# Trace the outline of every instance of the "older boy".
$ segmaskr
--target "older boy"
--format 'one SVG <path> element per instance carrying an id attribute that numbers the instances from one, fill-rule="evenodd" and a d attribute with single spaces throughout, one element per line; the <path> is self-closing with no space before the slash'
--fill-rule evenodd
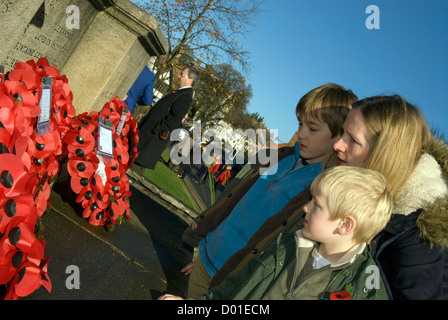
<path id="1" fill-rule="evenodd" d="M 384 177 L 376 171 L 357 167 L 333 167 L 320 174 L 311 184 L 312 201 L 304 207 L 306 213 L 303 228 L 294 233 L 281 234 L 257 259 L 252 259 L 242 272 L 228 277 L 221 286 L 212 288 L 209 294 L 199 299 L 287 299 L 305 300 L 328 299 L 351 299 L 355 300 L 388 299 L 387 291 L 374 261 L 369 252 L 367 245 L 386 225 L 390 218 L 393 204 L 392 197 L 388 191 Z M 159 299 L 166 300 L 179 298 L 167 295 Z"/>
<path id="2" fill-rule="evenodd" d="M 321 171 L 332 164 L 334 153 L 332 146 L 341 134 L 343 123 L 351 105 L 357 98 L 351 91 L 335 84 L 327 84 L 312 90 L 299 100 L 296 111 L 299 122 L 298 143 L 293 148 L 283 148 L 279 150 L 279 163 L 263 174 L 253 174 L 239 185 L 225 198 L 203 213 L 192 227 L 196 235 L 204 237 L 199 243 L 195 262 L 184 268 L 183 272 L 190 275 L 188 298 L 208 293 L 210 286 L 219 285 L 228 274 L 241 270 L 251 258 L 253 258 L 266 243 L 282 230 L 286 228 L 298 228 L 293 222 L 298 216 L 303 206 L 311 197 L 306 189 Z"/>

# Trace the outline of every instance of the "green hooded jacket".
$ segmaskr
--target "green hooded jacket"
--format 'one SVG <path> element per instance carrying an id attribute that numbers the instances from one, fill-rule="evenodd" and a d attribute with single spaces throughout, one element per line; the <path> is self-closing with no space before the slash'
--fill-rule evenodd
<path id="1" fill-rule="evenodd" d="M 267 293 L 271 291 L 275 282 L 278 287 L 278 280 L 282 273 L 287 270 L 290 263 L 295 263 L 298 251 L 296 233 L 280 233 L 276 240 L 248 264 L 241 272 L 228 276 L 220 286 L 213 287 L 208 294 L 197 298 L 201 300 L 262 300 Z M 325 272 L 321 272 L 325 279 L 331 279 L 324 286 L 322 291 L 313 297 L 307 297 L 307 299 L 337 300 L 349 295 L 351 300 L 385 300 L 389 299 L 385 286 L 374 261 L 371 256 L 367 246 L 352 261 L 335 267 L 327 268 Z M 291 297 L 302 299 L 300 294 Z M 311 252 L 311 246 L 307 252 Z M 314 278 L 315 282 L 320 280 Z"/>

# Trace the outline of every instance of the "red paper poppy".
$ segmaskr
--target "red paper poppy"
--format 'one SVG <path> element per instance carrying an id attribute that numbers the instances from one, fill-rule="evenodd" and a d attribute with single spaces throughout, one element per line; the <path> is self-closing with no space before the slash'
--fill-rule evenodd
<path id="1" fill-rule="evenodd" d="M 99 117 L 114 124 L 114 128 L 116 129 L 121 119 L 123 113 L 123 109 L 127 109 L 127 105 L 117 97 L 113 97 L 109 102 L 105 104 L 99 114 Z"/>
<path id="2" fill-rule="evenodd" d="M 46 182 L 41 184 L 40 189 L 36 195 L 35 198 L 35 202 L 38 216 L 41 217 L 45 212 L 47 208 L 50 204 L 48 199 L 50 198 L 51 190 L 50 184 L 47 180 Z M 58 168 L 60 167 L 57 164 Z"/>
<path id="3" fill-rule="evenodd" d="M 24 120 L 25 122 L 24 116 L 22 112 L 17 111 L 14 102 L 11 108 L 0 105 L 0 119 L 3 128 L 7 130 L 9 134 L 13 136 L 18 135 L 25 133 L 26 129 L 24 126 Z M 5 98 L 3 103 L 7 101 Z M 9 101 L 13 101 L 12 99 Z M 31 133 L 32 131 L 28 132 Z"/>
<path id="4" fill-rule="evenodd" d="M 13 146 L 15 153 L 21 160 L 23 165 L 28 171 L 32 170 L 31 162 L 32 160 L 32 156 L 28 153 L 29 149 L 33 144 L 33 142 L 29 136 L 19 136 L 21 137 L 17 137 Z"/>
<path id="5" fill-rule="evenodd" d="M 120 181 L 123 174 L 123 165 L 117 161 L 113 161 L 117 163 L 116 164 L 111 166 L 106 164 L 105 168 L 105 172 L 107 177 L 107 181 L 112 184 L 117 185 Z"/>
<path id="6" fill-rule="evenodd" d="M 85 129 L 90 132 L 94 132 L 97 127 L 97 125 L 96 121 L 89 116 L 88 115 L 86 111 L 85 113 L 77 115 L 77 116 L 73 118 L 70 124 L 71 128 L 75 129 L 73 130 L 78 130 Z"/>
<path id="7" fill-rule="evenodd" d="M 127 147 L 123 145 L 123 142 L 115 132 L 114 136 L 113 147 L 114 158 L 116 158 L 124 167 L 129 161 L 129 155 L 127 151 Z"/>
<path id="8" fill-rule="evenodd" d="M 93 203 L 85 208 L 83 212 L 83 217 L 87 219 L 89 219 L 89 223 L 95 226 L 100 226 L 105 224 L 107 219 L 107 215 L 105 213 L 104 208 L 99 207 L 99 206 L 97 202 L 93 202 Z"/>
<path id="9" fill-rule="evenodd" d="M 43 258 L 44 250 L 44 246 L 36 238 L 34 232 L 35 218 L 19 216 L 12 219 L 9 223 L 5 231 L 5 235 L 0 240 L 0 268 L 1 280 L 0 284 L 5 284 L 17 273 L 23 261 L 30 260 L 38 263 Z"/>
<path id="10" fill-rule="evenodd" d="M 30 92 L 34 91 L 40 84 L 41 78 L 35 71 L 35 68 L 29 64 L 24 62 L 17 62 L 13 70 L 9 73 L 8 78 L 13 81 L 19 81 L 24 83 Z"/>
<path id="11" fill-rule="evenodd" d="M 90 161 L 75 159 L 73 160 L 69 160 L 67 164 L 67 169 L 69 173 L 72 177 L 76 176 L 74 177 L 90 178 L 96 170 L 98 166 L 94 166 L 96 165 Z"/>
<path id="12" fill-rule="evenodd" d="M 16 197 L 12 198 L 4 198 L 0 203 L 0 215 L 2 218 L 0 221 L 0 234 L 6 234 L 6 228 L 10 222 L 14 219 L 19 218 L 19 220 L 25 220 L 29 217 L 33 218 L 33 219 L 37 218 L 37 214 L 36 207 L 32 204 L 34 204 L 34 200 L 33 195 L 29 194 L 21 194 Z"/>
<path id="13" fill-rule="evenodd" d="M 0 187 L 4 189 L 4 195 L 9 198 L 17 196 L 23 193 L 31 193 L 33 189 L 37 183 L 37 178 L 32 174 L 26 172 L 20 158 L 15 155 L 11 154 L 0 154 Z"/>
<path id="14" fill-rule="evenodd" d="M 28 104 L 37 106 L 36 114 L 30 114 L 35 117 L 41 112 L 37 102 L 40 101 L 42 92 L 42 77 L 48 77 L 52 78 L 52 100 L 50 122 L 51 129 L 61 134 L 61 138 L 68 129 L 68 124 L 75 113 L 72 101 L 73 96 L 69 87 L 67 78 L 63 75 L 60 75 L 59 71 L 56 67 L 50 66 L 46 58 L 41 58 L 37 63 L 33 60 L 17 63 L 14 70 L 10 72 L 9 77 L 11 80 L 25 84 L 28 90 L 27 97 L 31 98 L 31 93 L 35 101 L 33 104 L 27 103 L 28 99 L 23 101 L 23 105 L 27 106 Z"/>
<path id="15" fill-rule="evenodd" d="M 14 106 L 14 101 L 13 99 L 7 92 L 4 85 L 0 86 L 0 106 L 1 108 L 12 109 Z"/>
<path id="16" fill-rule="evenodd" d="M 114 145 L 114 154 L 124 166 L 125 172 L 132 165 L 137 155 L 138 134 L 137 123 L 130 112 L 127 112 L 123 123 L 121 123 L 122 127 L 121 132 L 117 132 L 117 128 L 123 120 L 122 116 L 125 109 L 128 110 L 126 104 L 117 97 L 113 97 L 110 102 L 105 104 L 99 116 L 104 119 L 113 123 L 115 129 L 114 131 L 114 140 L 116 141 Z M 115 136 L 116 132 L 118 136 Z"/>
<path id="17" fill-rule="evenodd" d="M 46 172 L 49 178 L 51 178 L 57 176 L 60 170 L 59 159 L 60 158 L 56 158 L 56 154 L 51 154 L 47 159 L 47 163 Z"/>
<path id="18" fill-rule="evenodd" d="M 34 142 L 31 149 L 31 153 L 34 158 L 43 159 L 49 157 L 50 155 L 61 154 L 61 141 L 59 133 L 57 131 L 53 131 L 40 136 L 36 133 L 35 131 L 31 137 Z"/>
<path id="19" fill-rule="evenodd" d="M 81 159 L 86 157 L 89 153 L 93 152 L 95 147 L 96 141 L 92 134 L 89 130 L 83 128 L 79 131 L 73 130 L 69 131 L 66 135 L 64 139 L 65 143 L 67 144 L 67 148 L 68 152 L 74 154 L 69 156 L 69 158 L 76 157 Z"/>
<path id="20" fill-rule="evenodd" d="M 129 201 L 122 198 L 118 198 L 120 199 L 115 200 L 111 203 L 111 207 L 108 213 L 112 223 L 112 225 L 114 225 L 118 224 L 117 220 L 119 220 L 121 216 L 122 217 L 127 218 L 125 219 L 131 220 L 129 214 Z"/>
<path id="21" fill-rule="evenodd" d="M 5 284 L 9 282 L 14 276 L 17 272 L 17 268 L 21 265 L 24 259 L 24 253 L 19 250 L 11 246 L 11 249 L 6 252 L 2 254 L 2 259 L 0 259 L 0 284 Z"/>
<path id="22" fill-rule="evenodd" d="M 28 261 L 22 264 L 22 265 L 12 280 L 10 281 L 5 299 L 12 300 L 27 296 L 38 289 L 41 285 L 50 293 L 52 289 L 52 285 L 50 280 L 48 276 L 47 270 L 48 258 L 41 260 L 39 265 L 32 262 Z"/>
<path id="23" fill-rule="evenodd" d="M 351 298 L 351 296 L 349 292 L 342 290 L 344 291 L 341 291 L 333 293 L 330 294 L 330 300 L 350 300 Z"/>
<path id="24" fill-rule="evenodd" d="M 14 143 L 12 140 L 12 136 L 8 133 L 6 129 L 2 127 L 0 127 L 0 154 L 7 153 L 12 153 L 13 149 L 14 151 L 13 145 L 14 147 Z"/>
<path id="25" fill-rule="evenodd" d="M 115 177 L 115 181 L 108 181 L 109 188 L 108 189 L 109 195 L 115 199 L 120 198 L 129 190 L 129 185 L 125 183 L 127 182 L 127 177 L 124 176 L 126 175 L 122 175 L 119 181 L 117 181 L 117 177 Z"/>
<path id="26" fill-rule="evenodd" d="M 70 86 L 65 82 L 59 79 L 54 81 L 52 95 L 52 109 L 53 111 L 51 119 L 53 130 L 61 133 L 63 139 L 63 134 L 69 130 L 71 121 L 76 114 L 74 106 L 72 104 L 73 96 L 70 90 Z"/>
<path id="27" fill-rule="evenodd" d="M 101 210 L 101 208 L 99 208 L 95 201 L 90 205 L 85 207 L 84 211 L 83 212 L 83 217 L 87 219 L 94 215 L 98 214 Z"/>
<path id="28" fill-rule="evenodd" d="M 28 257 L 39 260 L 43 259 L 44 253 L 44 249 L 40 241 L 36 237 L 34 231 L 35 224 L 37 219 L 30 219 L 22 222 L 14 227 L 9 234 L 8 239 L 10 242 L 12 238 L 11 234 L 14 230 L 20 230 L 20 234 L 17 239 L 13 240 L 18 242 L 16 242 L 15 247 L 23 252 L 26 252 Z M 10 224 L 13 226 L 16 224 L 14 219 Z M 19 231 L 15 232 L 19 234 Z"/>
<path id="29" fill-rule="evenodd" d="M 86 191 L 83 192 L 83 189 L 90 185 L 90 180 L 87 178 L 78 177 L 78 179 L 75 177 L 71 177 L 70 182 L 71 189 L 77 194 L 79 195 L 82 193 L 84 194 Z M 82 201 L 78 201 L 76 202 L 80 202 Z"/>
<path id="30" fill-rule="evenodd" d="M 95 174 L 93 178 L 92 176 L 91 183 L 91 187 L 95 197 L 96 201 L 97 204 L 99 208 L 104 210 L 105 209 L 110 205 L 110 197 L 108 193 L 108 188 L 109 186 L 103 182 L 102 178 L 97 174 Z"/>
<path id="31" fill-rule="evenodd" d="M 100 210 L 100 211 L 96 213 L 91 215 L 89 219 L 89 223 L 95 226 L 101 226 L 105 225 L 107 220 L 108 220 L 108 216 L 105 214 L 104 210 Z"/>
<path id="32" fill-rule="evenodd" d="M 18 81 L 13 81 L 7 80 L 4 85 L 7 93 L 14 101 L 17 106 L 21 106 L 16 110 L 23 112 L 26 120 L 35 122 L 36 118 L 40 114 L 41 110 L 40 110 L 38 97 L 34 95 L 34 92 L 28 89 L 25 83 Z"/>

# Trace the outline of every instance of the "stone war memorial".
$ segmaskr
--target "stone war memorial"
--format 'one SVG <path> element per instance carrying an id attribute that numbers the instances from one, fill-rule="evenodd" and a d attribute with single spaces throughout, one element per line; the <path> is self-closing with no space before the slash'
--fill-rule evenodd
<path id="1" fill-rule="evenodd" d="M 31 0 L 25 1 L 9 0 L 0 2 L 0 32 L 2 43 L 0 50 L 0 65 L 5 66 L 5 73 L 11 70 L 18 61 L 37 60 L 41 57 L 46 57 L 51 65 L 56 67 L 67 76 L 73 95 L 73 100 L 77 113 L 99 109 L 114 96 L 123 97 L 151 56 L 159 56 L 167 52 L 167 45 L 155 19 L 128 0 Z"/>
<path id="2" fill-rule="evenodd" d="M 147 205 L 147 197 L 136 195 L 132 211 L 130 204 L 131 193 L 130 183 L 126 173 L 137 157 L 138 125 L 122 99 L 150 58 L 164 55 L 168 50 L 168 46 L 155 19 L 129 0 L 0 0 L 0 32 L 2 43 L 0 47 L 0 186 L 0 299 L 152 299 L 154 294 L 167 289 L 167 271 L 162 265 L 185 257 L 175 250 L 159 261 L 152 238 L 154 229 L 149 233 L 147 216 L 137 216 L 136 208 L 145 213 L 150 209 L 160 213 L 165 208 Z M 172 227 L 167 227 L 168 220 L 165 215 L 155 229 L 169 238 Z M 176 280 L 183 283 L 184 277 Z"/>

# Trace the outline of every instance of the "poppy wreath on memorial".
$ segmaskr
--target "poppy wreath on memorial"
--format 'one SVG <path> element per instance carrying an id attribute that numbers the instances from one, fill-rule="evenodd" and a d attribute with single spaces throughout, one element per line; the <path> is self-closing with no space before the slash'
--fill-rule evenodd
<path id="1" fill-rule="evenodd" d="M 62 156 L 63 146 L 63 138 L 69 129 L 69 125 L 76 113 L 72 102 L 73 96 L 66 76 L 61 74 L 57 68 L 49 64 L 47 58 L 41 58 L 37 61 L 18 62 L 8 76 L 9 81 L 4 82 L 6 87 L 11 86 L 10 95 L 14 96 L 18 112 L 25 115 L 16 116 L 16 139 L 14 146 L 16 154 L 22 158 L 22 162 L 39 177 L 39 193 L 36 197 L 39 217 L 43 214 L 47 208 L 51 189 L 50 185 L 57 176 L 60 169 L 59 163 Z M 48 133 L 39 135 L 36 127 L 38 116 L 41 112 L 39 104 L 42 94 L 42 78 L 52 78 L 51 91 L 51 102 Z"/>
<path id="2" fill-rule="evenodd" d="M 27 296 L 42 286 L 50 293 L 51 284 L 47 271 L 47 263 L 49 259 L 44 257 L 45 242 L 43 238 L 43 225 L 41 218 L 47 207 L 51 189 L 50 184 L 59 172 L 59 161 L 62 151 L 62 138 L 69 130 L 68 124 L 75 113 L 72 103 L 72 94 L 66 77 L 61 75 L 57 68 L 49 65 L 47 59 L 41 58 L 38 62 L 32 61 L 17 63 L 5 82 L 0 85 L 0 284 L 7 287 L 6 299 L 16 299 Z M 48 132 L 38 135 L 37 120 L 41 110 L 39 105 L 42 95 L 42 78 L 52 78 L 51 89 L 50 119 L 48 125 Z"/>
<path id="3" fill-rule="evenodd" d="M 71 129 L 64 139 L 67 146 L 68 157 L 67 170 L 70 176 L 70 186 L 77 195 L 76 202 L 81 204 L 83 211 L 82 216 L 95 226 L 106 226 L 110 232 L 119 224 L 130 219 L 129 212 L 129 205 L 130 187 L 126 172 L 134 161 L 137 155 L 138 134 L 137 123 L 128 110 L 126 105 L 119 98 L 112 98 L 111 102 L 106 103 L 100 112 L 95 111 L 78 115 L 72 122 Z M 107 157 L 98 154 L 98 129 L 100 119 L 112 123 L 113 156 Z M 122 128 L 121 132 L 117 132 L 117 128 Z"/>

